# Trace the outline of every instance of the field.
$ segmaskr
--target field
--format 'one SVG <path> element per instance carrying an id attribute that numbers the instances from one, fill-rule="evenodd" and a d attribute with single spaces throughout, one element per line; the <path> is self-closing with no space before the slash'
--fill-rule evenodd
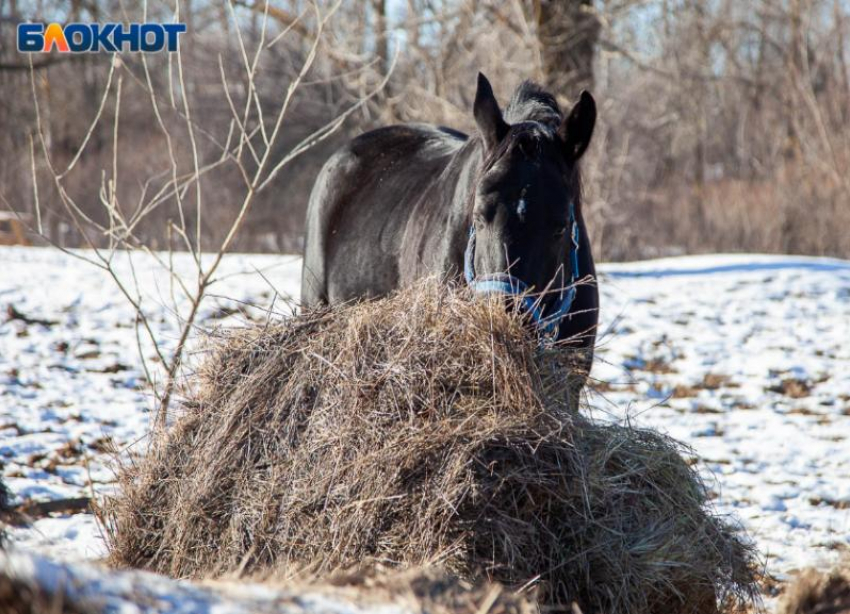
<path id="1" fill-rule="evenodd" d="M 601 266 L 602 321 L 590 403 L 594 417 L 654 427 L 687 443 L 702 462 L 719 510 L 740 520 L 766 557 L 767 571 L 780 577 L 804 566 L 828 567 L 850 547 L 850 262 L 826 259 L 751 255 L 716 255 Z M 34 521 L 31 526 L 11 529 L 12 542 L 66 560 L 96 559 L 104 554 L 104 543 L 84 498 L 111 491 L 114 456 L 130 448 L 143 451 L 153 403 L 140 362 L 133 311 L 105 273 L 60 252 L 30 248 L 0 248 L 0 309 L 0 458 L 6 483 Z M 289 311 L 286 299 L 298 297 L 301 259 L 293 256 L 232 255 L 225 258 L 212 300 L 202 309 L 201 328 L 236 325 Z M 145 307 L 167 349 L 176 343 L 175 294 L 167 276 L 142 256 L 130 263 L 118 257 L 118 268 L 127 280 L 135 273 L 146 300 Z M 175 267 L 189 269 L 191 262 L 176 256 Z M 152 349 L 142 342 L 142 351 L 150 357 Z"/>

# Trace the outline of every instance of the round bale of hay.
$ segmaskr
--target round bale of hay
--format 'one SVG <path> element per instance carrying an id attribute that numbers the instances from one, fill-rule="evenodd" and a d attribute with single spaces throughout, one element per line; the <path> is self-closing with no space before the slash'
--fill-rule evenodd
<path id="1" fill-rule="evenodd" d="M 124 470 L 121 492 L 108 509 L 112 563 L 188 578 L 259 572 L 285 573 L 306 568 L 321 574 L 369 561 L 397 567 L 438 566 L 464 579 L 492 579 L 517 589 L 536 587 L 541 603 L 565 607 L 576 601 L 583 611 L 658 614 L 726 611 L 745 604 L 754 594 L 753 554 L 738 533 L 708 510 L 706 489 L 676 443 L 656 433 L 591 421 L 570 409 L 585 375 L 572 370 L 569 350 L 540 347 L 521 317 L 462 288 L 447 288 L 431 281 L 383 299 L 305 313 L 275 323 L 233 331 L 213 339 L 211 351 L 187 391 L 181 414 L 167 430 L 154 436 L 147 454 Z"/>

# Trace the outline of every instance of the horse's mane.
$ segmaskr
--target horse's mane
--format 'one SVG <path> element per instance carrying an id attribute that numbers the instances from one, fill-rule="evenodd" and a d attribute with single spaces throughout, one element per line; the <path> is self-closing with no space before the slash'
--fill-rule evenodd
<path id="1" fill-rule="evenodd" d="M 546 91 L 539 85 L 527 79 L 515 91 L 504 112 L 504 120 L 510 124 L 514 124 L 526 121 L 535 121 L 544 124 L 553 129 L 559 125 L 562 117 L 561 111 L 555 97 Z"/>

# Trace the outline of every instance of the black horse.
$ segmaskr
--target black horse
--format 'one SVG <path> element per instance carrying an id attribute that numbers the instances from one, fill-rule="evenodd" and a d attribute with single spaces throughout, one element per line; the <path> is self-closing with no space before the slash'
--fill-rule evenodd
<path id="1" fill-rule="evenodd" d="M 584 91 L 568 116 L 563 116 L 554 97 L 529 81 L 518 87 L 503 116 L 487 78 L 479 74 L 473 114 L 480 134 L 470 137 L 449 128 L 426 125 L 395 125 L 361 134 L 329 159 L 317 179 L 308 206 L 301 300 L 307 306 L 382 295 L 425 276 L 436 275 L 449 279 L 463 275 L 476 291 L 520 294 L 542 333 L 585 350 L 589 368 L 598 320 L 598 296 L 593 259 L 582 213 L 579 161 L 590 142 L 597 114 L 593 97 Z"/>

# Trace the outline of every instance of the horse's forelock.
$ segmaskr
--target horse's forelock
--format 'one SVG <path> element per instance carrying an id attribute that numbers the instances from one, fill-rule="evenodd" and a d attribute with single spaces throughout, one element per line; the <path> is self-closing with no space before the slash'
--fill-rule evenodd
<path id="1" fill-rule="evenodd" d="M 529 121 L 537 121 L 555 130 L 562 120 L 562 113 L 555 97 L 534 82 L 525 80 L 514 93 L 504 112 L 504 119 L 510 124 L 514 124 Z"/>
<path id="2" fill-rule="evenodd" d="M 481 172 L 485 172 L 490 169 L 500 160 L 513 150 L 524 141 L 536 140 L 534 131 L 528 124 L 512 125 L 506 135 L 490 153 L 486 158 Z"/>
<path id="3" fill-rule="evenodd" d="M 510 153 L 519 147 L 524 154 L 530 157 L 538 155 L 541 141 L 558 137 L 554 128 L 537 121 L 525 121 L 518 124 L 512 125 L 505 137 L 486 157 L 478 173 L 479 179 Z M 570 165 L 566 177 L 568 183 L 572 189 L 574 202 L 579 208 L 582 198 L 582 181 L 578 165 Z"/>
<path id="4" fill-rule="evenodd" d="M 562 121 L 562 115 L 556 98 L 534 82 L 526 79 L 515 91 L 503 114 L 504 119 L 510 126 L 506 135 L 486 157 L 482 170 L 484 173 L 488 170 L 515 147 L 519 144 L 527 154 L 535 155 L 539 148 L 539 143 L 545 140 L 557 138 L 556 131 Z"/>
<path id="5" fill-rule="evenodd" d="M 505 120 L 510 126 L 507 134 L 486 157 L 479 173 L 479 178 L 519 146 L 526 155 L 538 155 L 541 141 L 558 138 L 557 130 L 562 120 L 562 113 L 555 97 L 537 84 L 527 80 L 522 83 L 514 93 L 503 114 Z M 574 165 L 569 169 L 567 180 L 571 185 L 577 206 L 581 200 L 581 179 L 578 167 Z"/>

